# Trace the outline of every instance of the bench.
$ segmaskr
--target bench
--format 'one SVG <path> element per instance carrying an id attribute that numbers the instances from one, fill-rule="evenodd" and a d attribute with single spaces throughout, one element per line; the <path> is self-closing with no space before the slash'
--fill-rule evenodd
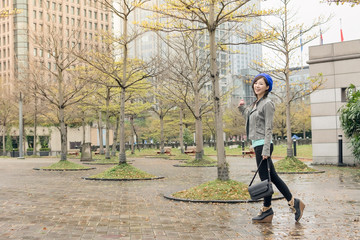
<path id="1" fill-rule="evenodd" d="M 71 149 L 68 151 L 68 155 L 73 155 L 78 156 L 80 152 L 80 149 Z"/>
<path id="2" fill-rule="evenodd" d="M 100 148 L 97 148 L 95 152 L 93 153 L 96 155 L 100 154 Z"/>
<path id="3" fill-rule="evenodd" d="M 254 156 L 255 154 L 254 150 L 250 150 L 246 151 L 242 151 L 242 156 L 244 159 L 245 155 L 249 155 L 251 159 L 253 154 Z"/>
<path id="4" fill-rule="evenodd" d="M 191 146 L 187 147 L 187 149 L 183 152 L 186 154 L 193 154 L 191 153 L 195 154 L 196 152 L 196 146 Z"/>
<path id="5" fill-rule="evenodd" d="M 172 155 L 171 154 L 171 147 L 164 147 L 164 154 Z M 160 154 L 161 154 L 161 150 L 160 150 L 155 153 Z"/>

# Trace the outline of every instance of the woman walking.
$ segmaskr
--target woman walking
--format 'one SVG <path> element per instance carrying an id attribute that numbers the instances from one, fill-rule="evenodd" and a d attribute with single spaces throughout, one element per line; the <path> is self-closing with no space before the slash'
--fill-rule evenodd
<path id="1" fill-rule="evenodd" d="M 268 175 L 267 160 L 270 167 L 270 176 L 272 183 L 276 186 L 286 199 L 290 207 L 295 215 L 295 219 L 297 222 L 301 219 L 305 205 L 301 200 L 293 197 L 288 187 L 278 175 L 271 160 L 271 156 L 273 149 L 272 136 L 273 120 L 275 109 L 274 104 L 267 96 L 272 89 L 273 81 L 269 74 L 261 73 L 254 78 L 252 82 L 252 88 L 257 99 L 255 102 L 246 108 L 244 100 L 240 100 L 238 107 L 246 119 L 246 128 L 247 138 L 252 140 L 252 146 L 255 150 L 257 166 L 259 167 L 259 176 L 262 181 L 268 179 Z M 271 204 L 272 196 L 269 196 L 264 198 L 263 206 L 258 216 L 252 218 L 253 222 L 271 222 L 274 214 Z M 263 163 L 259 166 L 262 159 Z"/>

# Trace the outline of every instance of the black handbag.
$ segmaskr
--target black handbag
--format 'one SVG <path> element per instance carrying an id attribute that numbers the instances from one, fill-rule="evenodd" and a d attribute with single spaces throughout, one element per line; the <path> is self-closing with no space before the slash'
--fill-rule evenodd
<path id="1" fill-rule="evenodd" d="M 257 170 L 248 187 L 248 191 L 252 200 L 258 200 L 265 197 L 270 196 L 274 193 L 271 181 L 270 174 L 270 169 L 268 159 L 267 159 L 268 179 L 266 180 L 264 180 L 257 184 L 252 185 L 253 182 L 258 172 L 262 162 L 263 162 L 263 159 L 262 159 Z"/>

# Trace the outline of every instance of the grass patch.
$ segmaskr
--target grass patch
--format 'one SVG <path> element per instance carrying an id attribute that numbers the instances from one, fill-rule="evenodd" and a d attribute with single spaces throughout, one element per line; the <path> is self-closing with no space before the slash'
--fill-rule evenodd
<path id="1" fill-rule="evenodd" d="M 278 172 L 311 172 L 318 171 L 314 169 L 309 167 L 304 163 L 299 160 L 295 157 L 286 157 L 280 160 L 273 164 Z"/>
<path id="2" fill-rule="evenodd" d="M 146 156 L 150 156 L 162 158 L 178 159 L 180 160 L 189 158 L 182 158 L 186 156 L 181 153 L 180 149 L 176 148 L 172 148 L 170 157 L 166 154 L 159 154 L 155 153 L 160 149 L 140 149 L 142 150 L 135 149 L 135 153 L 133 155 L 129 149 L 126 152 L 127 157 L 134 158 L 141 158 Z M 312 144 L 308 145 L 297 145 L 297 157 L 303 158 L 307 158 L 312 159 Z M 286 151 L 287 145 L 275 145 L 274 147 L 273 156 L 286 158 Z M 229 156 L 242 156 L 242 150 L 241 146 L 236 148 L 225 147 L 226 155 Z M 213 155 L 217 155 L 216 149 L 215 151 L 213 147 L 204 147 L 204 154 L 207 156 Z M 106 155 L 94 155 L 94 158 L 104 158 Z M 245 149 L 247 152 L 250 148 L 246 145 Z"/>
<path id="3" fill-rule="evenodd" d="M 113 167 L 101 173 L 92 176 L 89 178 L 109 179 L 140 179 L 153 178 L 157 176 L 150 174 L 149 174 L 130 165 L 126 163 L 124 163 Z"/>
<path id="4" fill-rule="evenodd" d="M 207 166 L 216 166 L 218 161 L 208 156 L 205 156 L 205 154 L 201 160 L 192 159 L 188 160 L 183 164 L 180 164 L 180 166 L 188 166 L 192 167 Z"/>
<path id="5" fill-rule="evenodd" d="M 126 153 L 127 156 L 130 157 L 136 158 L 137 157 L 152 156 L 156 156 L 157 154 L 158 149 L 141 149 L 140 151 L 137 149 L 135 149 L 134 154 L 131 154 L 131 150 L 127 150 Z M 173 153 L 173 148 L 172 151 Z"/>
<path id="6" fill-rule="evenodd" d="M 178 155 L 170 156 L 170 158 L 168 159 L 175 160 L 192 160 L 192 157 L 191 156 L 186 154 L 181 154 L 181 153 Z"/>
<path id="7" fill-rule="evenodd" d="M 225 147 L 226 156 L 235 156 L 242 155 L 242 147 L 240 146 L 237 148 L 233 148 Z M 204 154 L 207 155 L 217 155 L 217 151 L 213 148 L 215 147 L 204 147 Z M 245 147 L 245 151 L 248 151 L 249 149 L 249 147 Z"/>
<path id="8" fill-rule="evenodd" d="M 107 159 L 103 158 L 105 159 L 99 159 L 91 162 L 91 163 L 98 164 L 106 164 L 115 163 L 113 164 L 119 163 L 119 158 L 118 160 L 115 156 L 115 158 Z"/>
<path id="9" fill-rule="evenodd" d="M 159 155 L 155 155 L 145 156 L 148 158 L 159 158 L 166 159 L 170 159 L 170 156 L 166 154 L 157 154 Z M 132 155 L 129 155 L 129 157 L 132 157 Z M 134 158 L 136 158 L 135 156 Z"/>
<path id="10" fill-rule="evenodd" d="M 71 162 L 67 160 L 63 160 L 53 164 L 48 167 L 43 167 L 40 169 L 57 170 L 71 170 L 84 169 L 88 169 L 88 167 L 75 163 Z"/>
<path id="11" fill-rule="evenodd" d="M 312 159 L 312 145 L 310 144 L 308 145 L 297 145 L 296 149 L 297 151 L 297 157 L 303 158 L 307 158 Z M 284 159 L 287 155 L 287 145 L 275 145 L 274 148 L 274 150 L 272 154 L 274 156 L 280 157 L 284 157 Z"/>
<path id="12" fill-rule="evenodd" d="M 200 200 L 249 200 L 250 198 L 247 188 L 248 186 L 245 184 L 234 180 L 222 181 L 217 179 L 217 180 L 207 182 L 198 186 L 172 194 L 173 197 L 185 199 Z"/>

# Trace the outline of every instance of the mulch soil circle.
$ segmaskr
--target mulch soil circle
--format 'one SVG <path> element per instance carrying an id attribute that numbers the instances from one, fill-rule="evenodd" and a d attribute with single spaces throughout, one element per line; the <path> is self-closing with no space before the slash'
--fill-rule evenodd
<path id="1" fill-rule="evenodd" d="M 325 173 L 325 171 L 321 171 L 307 172 L 279 172 L 277 171 L 278 174 L 314 174 Z M 256 170 L 252 170 L 251 172 L 256 172 Z"/>
<path id="2" fill-rule="evenodd" d="M 252 199 L 246 200 L 202 200 L 186 199 L 171 197 L 173 196 L 169 195 L 164 194 L 163 197 L 170 200 L 186 202 L 199 203 L 227 203 L 231 204 L 242 203 L 254 203 L 264 201 L 262 200 L 250 200 Z M 279 200 L 284 199 L 284 196 L 279 196 L 281 197 L 275 197 L 271 199 L 273 200 Z"/>
<path id="3" fill-rule="evenodd" d="M 80 171 L 89 170 L 93 170 L 97 168 L 93 167 L 92 168 L 76 169 L 45 169 L 37 168 L 33 168 L 33 170 L 37 170 L 50 171 Z"/>
<path id="4" fill-rule="evenodd" d="M 210 166 L 189 166 L 176 164 L 172 166 L 177 167 L 215 167 L 218 165 Z"/>
<path id="5" fill-rule="evenodd" d="M 87 163 L 83 162 L 82 164 L 87 165 L 114 165 L 118 164 L 118 162 L 110 163 L 102 163 L 88 162 Z"/>
<path id="6" fill-rule="evenodd" d="M 149 180 L 154 180 L 163 179 L 166 177 L 160 176 L 159 177 L 149 178 L 133 179 L 110 179 L 100 178 L 96 178 L 82 177 L 82 179 L 87 180 L 104 181 L 132 181 Z"/>

